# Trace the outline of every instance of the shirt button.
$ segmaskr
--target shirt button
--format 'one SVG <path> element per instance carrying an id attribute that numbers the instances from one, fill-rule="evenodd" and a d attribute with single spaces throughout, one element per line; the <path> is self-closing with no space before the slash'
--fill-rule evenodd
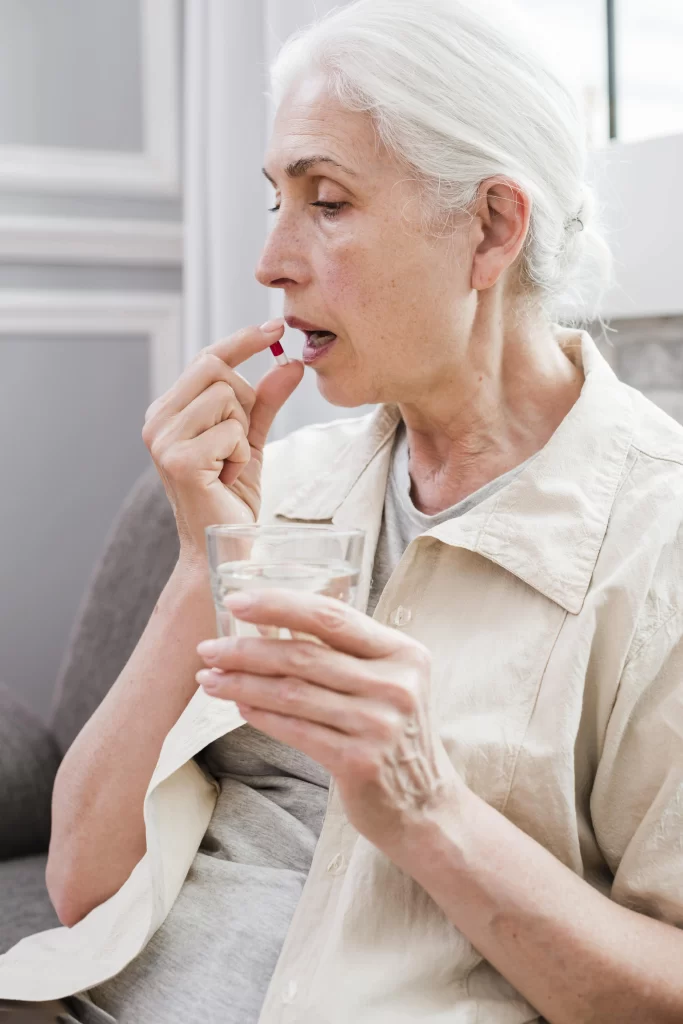
<path id="1" fill-rule="evenodd" d="M 296 997 L 298 988 L 296 981 L 290 979 L 284 987 L 282 997 L 282 1003 L 289 1004 L 293 1003 Z"/>
<path id="2" fill-rule="evenodd" d="M 410 609 L 400 605 L 395 609 L 393 610 L 390 616 L 390 623 L 395 626 L 403 626 L 408 624 L 412 617 L 412 613 Z"/>
<path id="3" fill-rule="evenodd" d="M 346 866 L 345 856 L 341 853 L 337 853 L 329 862 L 326 869 L 330 874 L 337 875 L 343 872 Z"/>

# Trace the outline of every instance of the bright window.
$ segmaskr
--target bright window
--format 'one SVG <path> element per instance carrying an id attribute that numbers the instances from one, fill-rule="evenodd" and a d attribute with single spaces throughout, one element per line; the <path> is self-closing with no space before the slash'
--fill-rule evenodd
<path id="1" fill-rule="evenodd" d="M 683 0 L 613 0 L 616 76 L 616 136 L 619 141 L 630 141 L 683 132 Z M 609 126 L 607 0 L 517 0 L 517 6 L 527 18 L 530 31 L 537 45 L 574 94 L 583 114 L 589 146 L 601 146 L 609 140 Z"/>
<path id="2" fill-rule="evenodd" d="M 605 0 L 518 0 L 517 5 L 525 15 L 533 41 L 574 95 L 583 116 L 589 146 L 603 145 L 609 137 L 607 50 Z"/>
<path id="3" fill-rule="evenodd" d="M 617 138 L 621 141 L 629 141 L 683 132 L 683 2 L 679 0 L 615 0 L 617 96 Z"/>

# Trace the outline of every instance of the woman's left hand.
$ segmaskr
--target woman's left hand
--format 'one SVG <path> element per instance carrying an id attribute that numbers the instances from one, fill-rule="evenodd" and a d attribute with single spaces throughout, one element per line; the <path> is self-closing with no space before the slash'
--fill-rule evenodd
<path id="1" fill-rule="evenodd" d="M 260 730 L 310 756 L 333 774 L 350 823 L 389 857 L 399 854 L 402 841 L 464 786 L 442 744 L 432 718 L 430 699 L 431 655 L 423 645 L 338 600 L 324 596 L 271 588 L 249 595 L 250 606 L 237 604 L 246 594 L 230 595 L 225 604 L 238 619 L 259 625 L 283 627 L 319 638 L 315 640 L 234 637 L 214 639 L 216 655 L 208 657 L 204 642 L 197 649 L 211 669 L 198 672 L 197 679 L 209 695 L 234 701 L 245 720 Z"/>

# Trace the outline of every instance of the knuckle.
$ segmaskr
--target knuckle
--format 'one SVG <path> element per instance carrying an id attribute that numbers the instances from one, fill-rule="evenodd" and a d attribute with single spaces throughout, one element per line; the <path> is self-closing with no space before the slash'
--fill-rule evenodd
<path id="1" fill-rule="evenodd" d="M 227 368 L 226 362 L 218 355 L 214 352 L 210 351 L 206 353 L 206 357 L 210 362 L 215 371 L 223 377 Z"/>
<path id="2" fill-rule="evenodd" d="M 222 398 L 231 401 L 237 398 L 233 387 L 226 379 L 220 379 L 211 386 L 213 391 L 220 392 Z"/>
<path id="3" fill-rule="evenodd" d="M 311 667 L 314 661 L 314 652 L 309 648 L 303 645 L 295 644 L 291 644 L 291 651 L 288 651 L 288 661 L 294 673 L 301 674 L 305 674 Z"/>
<path id="4" fill-rule="evenodd" d="M 241 637 L 230 638 L 230 643 L 229 648 L 224 652 L 238 659 L 244 658 L 247 655 L 250 648 L 249 638 Z"/>
<path id="5" fill-rule="evenodd" d="M 278 688 L 278 694 L 280 702 L 284 707 L 291 708 L 300 705 L 303 695 L 303 687 L 296 680 L 286 677 Z"/>
<path id="6" fill-rule="evenodd" d="M 370 711 L 365 717 L 367 730 L 374 736 L 383 741 L 388 741 L 392 739 L 396 736 L 401 720 L 401 716 L 393 709 L 385 708 Z"/>
<path id="7" fill-rule="evenodd" d="M 245 399 L 243 404 L 245 411 L 249 414 L 251 413 L 256 403 L 256 394 L 254 389 L 250 386 L 248 386 L 248 390 L 245 391 Z"/>
<path id="8" fill-rule="evenodd" d="M 192 468 L 192 460 L 189 450 L 176 444 L 159 452 L 159 456 L 154 459 L 170 476 L 180 479 Z"/>
<path id="9" fill-rule="evenodd" d="M 154 442 L 155 433 L 152 429 L 148 420 L 142 428 L 141 435 L 143 441 L 147 448 L 150 449 Z"/>
<path id="10" fill-rule="evenodd" d="M 158 408 L 158 402 L 156 401 L 149 405 L 145 413 L 143 430 L 143 434 L 146 429 L 149 429 L 149 425 L 150 421 L 155 414 Z"/>
<path id="11" fill-rule="evenodd" d="M 164 460 L 165 454 L 164 448 L 159 437 L 150 438 L 150 440 L 148 447 L 151 455 L 153 459 L 157 464 L 161 464 Z"/>
<path id="12" fill-rule="evenodd" d="M 231 671 L 227 677 L 229 681 L 232 693 L 237 697 L 243 694 L 247 689 L 245 677 L 242 673 Z"/>
<path id="13" fill-rule="evenodd" d="M 192 361 L 193 363 L 197 363 L 206 357 L 211 355 L 211 346 L 203 346 L 197 353 Z"/>
<path id="14" fill-rule="evenodd" d="M 342 605 L 338 608 L 331 604 L 315 612 L 318 624 L 323 628 L 330 631 L 337 632 L 342 631 L 346 626 L 346 618 L 344 606 Z"/>
<path id="15" fill-rule="evenodd" d="M 146 443 L 152 440 L 159 430 L 159 414 L 163 408 L 163 403 L 162 399 L 158 399 L 153 404 L 149 406 L 145 414 L 145 420 L 142 429 L 142 436 Z"/>
<path id="16" fill-rule="evenodd" d="M 218 374 L 222 377 L 226 367 L 225 362 L 218 356 L 208 348 L 204 348 L 197 356 L 197 361 L 202 362 L 214 373 Z"/>
<path id="17" fill-rule="evenodd" d="M 245 409 L 231 383 L 224 378 L 215 382 L 211 387 L 213 393 L 221 403 L 224 410 L 227 411 L 232 419 L 236 418 L 248 426 L 249 422 L 249 411 Z"/>
<path id="18" fill-rule="evenodd" d="M 238 418 L 232 416 L 220 421 L 221 430 L 226 431 L 226 436 L 231 439 L 237 444 L 246 436 L 243 425 Z"/>
<path id="19" fill-rule="evenodd" d="M 391 697 L 392 703 L 399 713 L 403 715 L 410 716 L 414 715 L 420 707 L 419 689 L 411 677 L 408 677 L 393 688 Z"/>

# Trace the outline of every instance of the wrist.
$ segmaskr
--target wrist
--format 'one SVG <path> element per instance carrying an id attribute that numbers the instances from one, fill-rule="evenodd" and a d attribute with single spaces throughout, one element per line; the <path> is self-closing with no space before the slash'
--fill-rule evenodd
<path id="1" fill-rule="evenodd" d="M 427 889 L 429 877 L 440 870 L 439 865 L 449 864 L 451 868 L 464 862 L 467 838 L 473 807 L 478 798 L 455 772 L 440 800 L 408 823 L 402 833 L 398 849 L 388 854 L 397 865 Z"/>
<path id="2" fill-rule="evenodd" d="M 174 587 L 184 593 L 205 594 L 208 600 L 211 595 L 211 585 L 208 558 L 186 556 L 181 553 L 173 569 L 170 581 Z"/>
<path id="3" fill-rule="evenodd" d="M 209 582 L 209 571 L 208 554 L 181 548 L 177 561 L 173 571 L 176 576 L 183 577 L 189 582 L 196 581 Z"/>

